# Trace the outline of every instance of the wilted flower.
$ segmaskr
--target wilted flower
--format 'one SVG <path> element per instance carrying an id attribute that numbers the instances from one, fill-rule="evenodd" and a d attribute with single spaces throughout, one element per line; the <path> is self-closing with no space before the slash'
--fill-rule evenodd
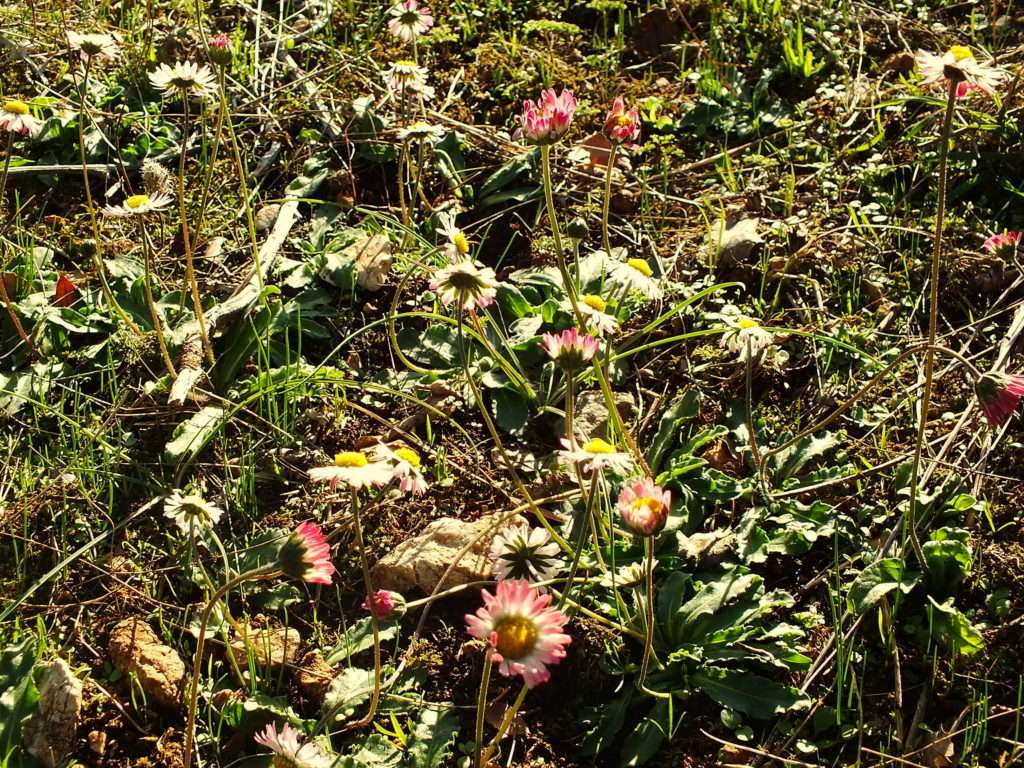
<path id="1" fill-rule="evenodd" d="M 448 241 L 443 245 L 443 250 L 453 262 L 464 260 L 470 252 L 470 243 L 464 232 L 456 226 L 456 213 L 449 210 L 438 213 L 439 225 L 437 231 Z"/>
<path id="2" fill-rule="evenodd" d="M 580 297 L 577 307 L 583 317 L 588 329 L 594 336 L 601 337 L 615 333 L 619 327 L 619 322 L 613 315 L 607 312 L 608 305 L 606 301 L 598 295 L 587 294 Z"/>
<path id="3" fill-rule="evenodd" d="M 255 742 L 270 749 L 274 754 L 272 761 L 273 768 L 330 768 L 335 758 L 326 755 L 312 742 L 300 745 L 299 732 L 286 722 L 280 732 L 274 723 L 266 725 L 266 729 L 254 737 Z"/>
<path id="4" fill-rule="evenodd" d="M 207 502 L 201 497 L 197 495 L 182 495 L 181 490 L 174 490 L 164 501 L 164 516 L 174 522 L 182 533 L 187 534 L 191 531 L 210 528 L 217 524 L 223 514 L 223 509 Z"/>
<path id="5" fill-rule="evenodd" d="M 994 427 L 1002 425 L 1017 408 L 1024 393 L 1024 376 L 1007 374 L 994 371 L 990 371 L 979 377 L 975 384 L 975 392 L 986 419 L 990 425 Z"/>
<path id="6" fill-rule="evenodd" d="M 662 294 L 658 281 L 653 276 L 653 271 L 647 261 L 637 258 L 631 258 L 623 262 L 617 262 L 610 268 L 609 282 L 624 289 L 628 293 L 638 293 L 649 299 L 659 298 Z"/>
<path id="7" fill-rule="evenodd" d="M 409 140 L 430 141 L 435 142 L 441 139 L 444 134 L 444 128 L 421 121 L 416 121 L 407 127 L 400 129 L 397 134 L 399 139 L 403 141 Z"/>
<path id="8" fill-rule="evenodd" d="M 493 574 L 496 579 L 521 579 L 531 582 L 545 581 L 551 579 L 560 571 L 562 564 L 558 558 L 560 551 L 559 545 L 551 541 L 549 532 L 544 528 L 532 528 L 526 523 L 504 529 L 493 540 L 489 555 L 493 565 Z"/>
<path id="9" fill-rule="evenodd" d="M 211 61 L 221 67 L 226 67 L 232 63 L 233 55 L 232 42 L 230 36 L 225 33 L 218 33 L 211 36 L 208 41 L 208 54 Z"/>
<path id="10" fill-rule="evenodd" d="M 478 308 L 483 309 L 492 304 L 497 293 L 497 283 L 495 271 L 488 267 L 480 267 L 470 260 L 466 260 L 439 270 L 429 284 L 430 289 L 436 292 L 442 303 L 446 306 L 456 303 L 465 311 L 470 312 Z"/>
<path id="11" fill-rule="evenodd" d="M 630 484 L 622 488 L 618 497 L 617 508 L 624 522 L 631 531 L 642 536 L 651 536 L 660 532 L 666 523 L 671 499 L 671 493 L 655 484 L 651 477 L 635 478 Z"/>
<path id="12" fill-rule="evenodd" d="M 105 216 L 124 217 L 139 216 L 164 209 L 172 203 L 172 196 L 163 192 L 159 192 L 151 196 L 146 194 L 138 194 L 130 196 L 120 205 L 109 205 L 104 207 L 102 211 Z"/>
<path id="13" fill-rule="evenodd" d="M 638 111 L 635 106 L 627 110 L 622 97 L 615 97 L 612 108 L 607 114 L 604 129 L 604 133 L 610 141 L 618 144 L 635 141 L 640 136 L 640 120 Z"/>
<path id="14" fill-rule="evenodd" d="M 722 345 L 731 352 L 737 354 L 740 361 L 745 362 L 748 358 L 748 353 L 756 359 L 762 351 L 774 342 L 774 337 L 772 333 L 766 330 L 754 319 L 743 315 L 727 319 L 730 329 L 722 338 Z"/>
<path id="15" fill-rule="evenodd" d="M 420 36 L 426 33 L 434 24 L 434 20 L 428 8 L 415 0 L 404 0 L 398 4 L 392 7 L 389 12 L 391 18 L 388 23 L 388 28 L 391 34 L 406 43 L 410 43 Z"/>
<path id="16" fill-rule="evenodd" d="M 568 439 L 562 438 L 561 442 L 563 449 L 558 452 L 561 463 L 569 466 L 579 464 L 585 473 L 606 468 L 621 475 L 627 475 L 633 466 L 633 458 L 629 453 L 617 451 L 614 446 L 601 438 L 593 438 L 587 441 L 579 448 L 574 448 Z"/>
<path id="17" fill-rule="evenodd" d="M 433 98 L 435 92 L 433 88 L 427 84 L 427 70 L 412 60 L 400 60 L 393 63 L 384 76 L 385 82 L 396 95 L 403 98 L 416 97 L 426 100 Z"/>
<path id="18" fill-rule="evenodd" d="M 379 487 L 386 485 L 393 478 L 393 472 L 386 462 L 377 459 L 373 460 L 361 451 L 347 451 L 336 454 L 333 465 L 309 469 L 309 477 L 312 482 L 329 482 L 332 490 L 340 483 L 354 490 L 372 486 Z"/>
<path id="19" fill-rule="evenodd" d="M 945 90 L 949 81 L 957 84 L 956 97 L 963 97 L 971 90 L 979 90 L 989 95 L 1008 77 L 1006 72 L 990 63 L 981 63 L 976 60 L 971 50 L 965 46 L 954 45 L 943 56 L 919 49 L 914 56 L 922 78 L 922 86 L 941 84 Z"/>
<path id="20" fill-rule="evenodd" d="M 147 158 L 143 163 L 141 169 L 141 174 L 144 191 L 149 195 L 155 195 L 162 192 L 167 192 L 169 188 L 170 178 L 170 173 L 157 161 L 151 158 Z"/>
<path id="21" fill-rule="evenodd" d="M 374 592 L 372 601 L 367 597 L 360 606 L 371 614 L 379 621 L 386 621 L 390 619 L 399 619 L 405 612 L 405 598 L 397 592 L 385 590 L 378 590 Z"/>
<path id="22" fill-rule="evenodd" d="M 988 237 L 983 243 L 982 248 L 988 252 L 998 256 L 1008 256 L 1013 254 L 1024 237 L 1024 233 L 1013 231 L 1006 231 L 1006 232 Z"/>
<path id="23" fill-rule="evenodd" d="M 112 35 L 95 33 L 91 34 L 82 34 L 68 30 L 67 35 L 69 44 L 72 50 L 79 52 L 80 57 L 83 62 L 101 61 L 107 61 L 115 59 L 119 54 L 119 48 L 116 40 Z"/>
<path id="24" fill-rule="evenodd" d="M 29 106 L 25 102 L 17 100 L 6 100 L 0 107 L 0 129 L 24 136 L 36 137 L 42 128 L 42 123 L 31 115 Z"/>
<path id="25" fill-rule="evenodd" d="M 329 544 L 317 525 L 307 521 L 299 525 L 280 548 L 277 559 L 277 566 L 286 575 L 312 583 L 330 584 L 335 569 L 331 561 L 331 553 Z"/>
<path id="26" fill-rule="evenodd" d="M 528 143 L 538 145 L 551 144 L 560 139 L 568 130 L 578 104 L 571 90 L 566 89 L 557 95 L 554 89 L 543 90 L 540 98 L 535 102 L 527 100 L 523 102 L 523 111 L 519 118 L 520 124 L 519 132 Z"/>
<path id="27" fill-rule="evenodd" d="M 393 450 L 385 444 L 379 444 L 373 448 L 374 460 L 385 463 L 391 468 L 392 478 L 399 481 L 399 489 L 403 492 L 420 495 L 426 491 L 428 486 L 421 469 L 421 459 L 418 453 L 410 448 L 403 446 Z"/>
<path id="28" fill-rule="evenodd" d="M 544 333 L 541 345 L 550 358 L 565 371 L 574 371 L 581 368 L 593 359 L 599 348 L 599 342 L 592 336 L 585 334 L 580 334 L 576 328 L 563 330 L 560 334 Z"/>
<path id="29" fill-rule="evenodd" d="M 481 591 L 484 604 L 474 615 L 465 615 L 469 635 L 489 642 L 492 662 L 500 665 L 499 672 L 504 676 L 521 675 L 527 687 L 532 688 L 550 678 L 547 665 L 559 663 L 566 655 L 565 646 L 571 643 L 571 637 L 562 631 L 567 619 L 561 612 L 549 606 L 551 595 L 541 593 L 524 580 L 505 580 L 498 583 L 493 596 L 486 590 Z"/>
<path id="30" fill-rule="evenodd" d="M 211 97 L 217 93 L 216 79 L 209 67 L 205 65 L 198 65 L 191 61 L 176 62 L 173 66 L 161 64 L 149 76 L 151 84 L 166 96 L 177 96 L 183 94 L 199 98 Z"/>

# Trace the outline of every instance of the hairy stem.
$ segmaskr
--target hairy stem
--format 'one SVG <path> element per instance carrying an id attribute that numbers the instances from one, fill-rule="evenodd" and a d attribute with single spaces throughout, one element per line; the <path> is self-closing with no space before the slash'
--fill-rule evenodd
<path id="1" fill-rule="evenodd" d="M 375 716 L 379 703 L 381 691 L 381 650 L 379 632 L 379 623 L 375 613 L 374 590 L 371 574 L 367 558 L 361 523 L 359 501 L 357 491 L 353 490 L 351 497 L 353 523 L 367 597 L 367 604 L 369 608 L 369 615 L 373 638 L 374 664 L 374 681 L 369 708 L 367 713 L 363 718 L 347 727 L 346 730 L 361 728 L 369 724 Z"/>
<path id="2" fill-rule="evenodd" d="M 614 166 L 618 145 L 613 143 L 609 152 L 605 180 L 601 225 L 602 241 L 603 247 L 607 256 L 611 257 L 611 247 L 609 229 L 609 224 L 610 206 L 612 191 L 612 182 Z"/>
<path id="3" fill-rule="evenodd" d="M 144 255 L 144 291 L 153 326 L 164 363 L 172 377 L 176 377 L 177 373 L 172 359 L 169 352 L 163 332 L 161 319 L 156 306 L 152 290 L 152 248 L 145 227 L 143 215 L 137 215 L 139 235 L 143 245 Z"/>
<path id="4" fill-rule="evenodd" d="M 487 703 L 487 697 L 493 662 L 491 652 L 489 648 L 485 650 L 483 670 L 477 700 L 475 727 L 474 758 L 474 768 L 483 768 L 483 735 Z"/>

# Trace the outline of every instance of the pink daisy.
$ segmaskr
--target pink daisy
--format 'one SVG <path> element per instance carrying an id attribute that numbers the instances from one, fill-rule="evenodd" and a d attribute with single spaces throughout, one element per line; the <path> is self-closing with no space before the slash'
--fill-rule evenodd
<path id="1" fill-rule="evenodd" d="M 443 305 L 448 306 L 454 303 L 460 306 L 464 311 L 471 312 L 479 308 L 483 309 L 490 305 L 496 297 L 498 284 L 494 270 L 488 267 L 478 267 L 473 261 L 467 260 L 439 270 L 429 284 L 430 289 L 436 292 Z"/>
<path id="2" fill-rule="evenodd" d="M 300 524 L 284 543 L 278 553 L 278 566 L 282 572 L 291 577 L 301 579 L 311 583 L 330 584 L 335 569 L 331 561 L 331 550 L 324 535 L 315 523 L 306 521 Z"/>
<path id="3" fill-rule="evenodd" d="M 371 613 L 379 621 L 385 621 L 391 618 L 400 618 L 396 613 L 396 609 L 404 613 L 405 601 L 401 594 L 387 590 L 376 590 L 373 595 L 372 606 L 369 598 L 363 600 L 361 607 Z"/>
<path id="4" fill-rule="evenodd" d="M 598 350 L 599 344 L 596 338 L 587 334 L 580 334 L 576 328 L 563 330 L 560 334 L 544 333 L 541 345 L 550 358 L 556 362 L 563 370 L 572 371 L 581 368 L 593 359 Z"/>
<path id="5" fill-rule="evenodd" d="M 524 101 L 522 114 L 519 118 L 521 128 L 518 132 L 528 143 L 540 145 L 553 143 L 560 139 L 568 130 L 577 107 L 577 102 L 572 92 L 566 88 L 559 95 L 552 89 L 546 89 L 536 102 Z"/>
<path id="6" fill-rule="evenodd" d="M 640 137 L 640 120 L 638 110 L 634 107 L 626 110 L 624 100 L 620 97 L 615 97 L 612 108 L 607 114 L 604 129 L 605 135 L 614 143 L 634 142 Z"/>
<path id="7" fill-rule="evenodd" d="M 961 98 L 974 89 L 990 95 L 1007 77 L 1006 71 L 989 63 L 981 63 L 976 60 L 971 50 L 965 46 L 955 45 L 942 55 L 920 50 L 916 51 L 915 58 L 918 69 L 922 76 L 921 85 L 940 85 L 945 89 L 948 82 L 958 83 L 956 97 Z"/>
<path id="8" fill-rule="evenodd" d="M 434 25 L 434 19 L 429 9 L 415 0 L 404 0 L 398 4 L 392 7 L 389 12 L 391 18 L 388 23 L 388 28 L 391 34 L 406 43 L 412 43 L 415 39 L 424 34 Z"/>
<path id="9" fill-rule="evenodd" d="M 996 234 L 989 237 L 982 244 L 983 249 L 990 253 L 998 255 L 1009 254 L 1013 252 L 1024 237 L 1024 233 L 1013 231 L 1007 231 L 1001 234 Z"/>
<path id="10" fill-rule="evenodd" d="M 651 477 L 644 477 L 635 479 L 621 490 L 618 499 L 617 508 L 623 520 L 630 530 L 641 536 L 650 536 L 659 533 L 666 523 L 671 499 L 671 493 L 655 484 Z"/>
<path id="11" fill-rule="evenodd" d="M 326 755 L 313 743 L 300 744 L 298 731 L 286 722 L 280 732 L 272 722 L 260 733 L 253 738 L 259 744 L 268 748 L 275 754 L 272 763 L 275 767 L 288 768 L 330 768 L 334 761 L 332 757 Z"/>
<path id="12" fill-rule="evenodd" d="M 991 371 L 982 375 L 975 383 L 975 392 L 986 419 L 991 426 L 996 427 L 1002 425 L 1017 408 L 1024 393 L 1024 376 L 1007 374 Z"/>

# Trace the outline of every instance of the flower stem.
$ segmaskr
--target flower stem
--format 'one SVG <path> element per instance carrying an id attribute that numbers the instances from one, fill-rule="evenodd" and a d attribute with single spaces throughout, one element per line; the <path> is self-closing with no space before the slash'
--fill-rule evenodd
<path id="1" fill-rule="evenodd" d="M 910 495 L 907 519 L 907 531 L 910 544 L 922 569 L 927 567 L 916 530 L 917 496 L 921 462 L 933 387 L 934 364 L 938 317 L 938 287 L 942 254 L 942 242 L 946 209 L 947 173 L 949 147 L 958 83 L 954 78 L 949 80 L 946 107 L 942 125 L 938 175 L 937 205 L 930 280 L 930 305 L 927 348 L 925 358 L 924 385 L 920 403 L 919 420 L 909 486 Z"/>
<path id="2" fill-rule="evenodd" d="M 203 611 L 200 623 L 188 702 L 188 711 L 185 738 L 185 746 L 183 756 L 183 768 L 190 768 L 194 742 L 196 714 L 198 697 L 198 685 L 208 623 L 213 610 L 220 600 L 225 597 L 230 590 L 246 581 L 263 580 L 274 578 L 281 574 L 274 565 L 257 568 L 238 575 L 227 582 L 212 595 Z"/>
<path id="3" fill-rule="evenodd" d="M 603 248 L 607 256 L 611 257 L 611 247 L 609 229 L 609 220 L 613 172 L 618 146 L 617 144 L 613 143 L 608 155 L 604 191 L 601 226 Z"/>
<path id="4" fill-rule="evenodd" d="M 163 332 L 161 319 L 157 310 L 152 291 L 152 248 L 145 227 L 143 215 L 137 217 L 140 238 L 143 244 L 144 256 L 144 292 L 160 350 L 166 367 L 171 376 L 176 378 L 177 373 L 166 343 Z"/>
<path id="5" fill-rule="evenodd" d="M 484 662 L 480 686 L 477 701 L 475 729 L 474 756 L 474 768 L 483 768 L 483 735 L 487 702 L 487 696 L 492 668 L 492 657 L 490 649 L 486 649 L 484 657 Z"/>
<path id="6" fill-rule="evenodd" d="M 655 622 L 654 599 L 654 585 L 653 574 L 655 565 L 654 546 L 654 536 L 644 536 L 645 556 L 645 633 L 644 652 L 639 676 L 638 687 L 647 694 L 661 698 L 671 698 L 671 694 L 651 690 L 645 685 L 649 666 L 653 651 Z"/>
<path id="7" fill-rule="evenodd" d="M 529 690 L 528 686 L 525 683 L 521 688 L 519 693 L 514 703 L 506 710 L 501 723 L 495 736 L 491 741 L 482 756 L 482 763 L 477 763 L 478 768 L 488 765 L 491 756 L 495 751 L 507 732 L 520 708 Z"/>
<path id="8" fill-rule="evenodd" d="M 353 490 L 351 496 L 353 523 L 367 597 L 367 603 L 370 607 L 369 615 L 373 638 L 374 664 L 374 683 L 368 712 L 363 718 L 347 727 L 346 731 L 363 727 L 369 724 L 375 716 L 379 703 L 381 691 L 381 650 L 379 634 L 379 623 L 375 613 L 374 590 L 371 574 L 367 558 L 361 523 L 359 501 L 357 491 Z"/>
<path id="9" fill-rule="evenodd" d="M 30 354 L 35 355 L 35 348 L 25 331 L 15 310 L 7 290 L 4 275 L 0 273 L 0 295 L 8 315 L 21 341 L 26 344 Z M 13 139 L 13 132 L 7 131 L 3 168 L 0 174 L 0 211 L 3 211 L 3 199 L 12 151 Z"/>

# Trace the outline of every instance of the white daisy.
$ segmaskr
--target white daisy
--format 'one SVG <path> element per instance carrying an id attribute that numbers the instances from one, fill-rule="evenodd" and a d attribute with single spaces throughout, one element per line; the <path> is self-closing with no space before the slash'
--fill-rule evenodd
<path id="1" fill-rule="evenodd" d="M 215 76 L 207 65 L 199 65 L 189 61 L 175 63 L 172 67 L 162 63 L 149 76 L 151 84 L 165 95 L 171 97 L 180 95 L 184 92 L 191 96 L 202 99 L 214 96 L 217 92 L 217 84 Z"/>
<path id="2" fill-rule="evenodd" d="M 159 192 L 151 196 L 146 194 L 138 194 L 130 196 L 120 205 L 109 205 L 104 207 L 102 211 L 104 215 L 115 217 L 127 217 L 141 215 L 162 210 L 170 205 L 173 199 L 169 193 Z"/>
<path id="3" fill-rule="evenodd" d="M 274 768 L 330 768 L 333 764 L 334 758 L 323 753 L 315 743 L 300 744 L 298 731 L 286 722 L 280 732 L 272 722 L 253 739 L 258 743 L 270 749 L 275 754 L 271 761 Z"/>
<path id="4" fill-rule="evenodd" d="M 405 446 L 393 449 L 384 444 L 379 444 L 373 448 L 373 456 L 375 460 L 387 463 L 391 468 L 393 479 L 399 480 L 399 489 L 403 492 L 421 495 L 426 491 L 428 486 L 421 469 L 421 459 L 418 453 Z"/>
<path id="5" fill-rule="evenodd" d="M 427 70 L 412 60 L 400 60 L 393 63 L 385 74 L 384 79 L 389 88 L 397 95 L 401 97 L 419 97 L 424 100 L 432 99 L 435 94 L 434 89 L 427 84 Z"/>
<path id="6" fill-rule="evenodd" d="M 489 556 L 493 564 L 493 573 L 496 580 L 511 579 L 524 579 L 530 582 L 546 581 L 556 576 L 563 566 L 558 557 L 560 550 L 559 546 L 550 540 L 550 533 L 544 528 L 532 528 L 526 523 L 516 526 L 510 526 L 499 533 L 493 540 Z"/>
<path id="7" fill-rule="evenodd" d="M 653 270 L 645 260 L 637 258 L 631 258 L 624 262 L 618 262 L 611 267 L 609 277 L 609 283 L 622 288 L 628 293 L 638 293 L 649 299 L 656 299 L 661 297 L 662 291 L 657 279 L 653 277 Z"/>
<path id="8" fill-rule="evenodd" d="M 24 136 L 33 137 L 37 136 L 42 127 L 42 122 L 31 115 L 29 106 L 24 102 L 17 100 L 9 100 L 2 103 L 0 107 L 0 130 L 4 130 Z"/>
<path id="9" fill-rule="evenodd" d="M 388 23 L 389 32 L 406 43 L 413 43 L 415 39 L 424 34 L 433 26 L 434 20 L 428 8 L 422 5 L 416 0 L 404 0 L 388 10 L 391 17 Z"/>
<path id="10" fill-rule="evenodd" d="M 410 140 L 415 140 L 436 142 L 442 138 L 444 134 L 444 130 L 442 127 L 430 124 L 424 121 L 416 121 L 410 125 L 399 130 L 397 134 L 399 139 L 403 141 Z"/>
<path id="11" fill-rule="evenodd" d="M 337 454 L 333 465 L 309 469 L 308 474 L 311 482 L 329 482 L 332 490 L 340 483 L 354 490 L 366 487 L 382 487 L 393 479 L 393 471 L 387 462 L 371 458 L 361 451 L 346 451 Z"/>
<path id="12" fill-rule="evenodd" d="M 573 448 L 568 439 L 562 437 L 563 450 L 557 451 L 562 466 L 571 467 L 579 464 L 584 473 L 588 473 L 605 468 L 624 476 L 632 470 L 633 464 L 633 458 L 629 453 L 616 451 L 615 447 L 601 438 L 593 438 L 587 441 L 579 448 Z"/>
<path id="13" fill-rule="evenodd" d="M 607 302 L 598 295 L 587 294 L 580 297 L 577 302 L 577 306 L 583 318 L 590 333 L 599 338 L 616 333 L 619 327 L 619 322 L 613 315 L 607 312 Z M 569 313 L 573 314 L 571 305 L 567 301 L 564 305 Z"/>
<path id="14" fill-rule="evenodd" d="M 463 231 L 455 225 L 457 214 L 452 210 L 438 212 L 439 225 L 437 229 L 438 233 L 444 237 L 446 241 L 442 249 L 453 263 L 467 258 L 470 251 L 470 243 Z"/>
<path id="15" fill-rule="evenodd" d="M 479 267 L 472 260 L 467 260 L 439 270 L 429 284 L 430 289 L 436 292 L 442 303 L 446 306 L 456 303 L 465 311 L 470 312 L 478 308 L 485 308 L 491 304 L 496 296 L 498 284 L 494 270 L 488 267 Z"/>
<path id="16" fill-rule="evenodd" d="M 174 490 L 164 501 L 164 516 L 175 523 L 182 533 L 187 534 L 192 530 L 208 529 L 216 525 L 219 521 L 224 512 L 221 508 L 207 502 L 201 497 L 197 495 L 182 495 L 181 490 Z"/>
<path id="17" fill-rule="evenodd" d="M 727 317 L 726 321 L 731 330 L 722 337 L 722 345 L 731 352 L 736 353 L 739 361 L 744 362 L 748 359 L 748 352 L 756 360 L 762 351 L 771 345 L 774 341 L 774 335 L 760 326 L 759 322 L 747 316 L 740 315 L 734 318 Z"/>
<path id="18" fill-rule="evenodd" d="M 976 60 L 972 51 L 965 46 L 954 45 L 942 55 L 920 50 L 915 53 L 915 60 L 922 77 L 921 85 L 941 85 L 946 88 L 946 83 L 951 81 L 957 83 L 957 97 L 963 97 L 971 90 L 977 90 L 991 95 L 1001 83 L 1007 79 L 1008 73 L 990 63 L 982 63 Z"/>
<path id="19" fill-rule="evenodd" d="M 83 34 L 68 30 L 67 35 L 68 42 L 71 49 L 78 52 L 83 62 L 102 61 L 113 61 L 119 54 L 119 47 L 116 39 L 113 35 L 97 33 Z"/>

